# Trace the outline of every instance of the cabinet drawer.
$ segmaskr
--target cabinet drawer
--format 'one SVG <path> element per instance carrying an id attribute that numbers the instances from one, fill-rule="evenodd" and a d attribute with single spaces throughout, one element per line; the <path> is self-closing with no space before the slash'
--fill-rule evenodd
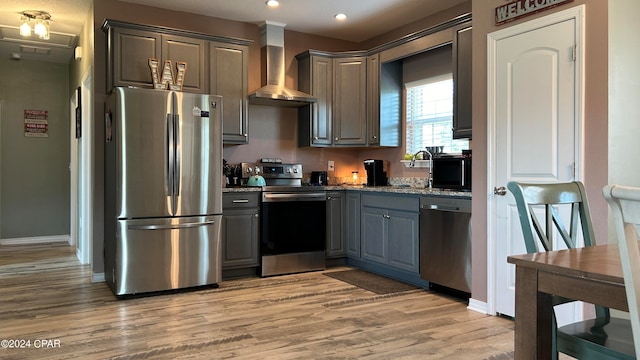
<path id="1" fill-rule="evenodd" d="M 400 210 L 414 212 L 419 212 L 419 197 L 409 195 L 405 196 L 401 195 L 373 194 L 363 194 L 361 196 L 361 203 L 363 207 L 373 207 L 394 210 Z"/>
<path id="2" fill-rule="evenodd" d="M 243 193 L 229 193 L 223 194 L 222 201 L 223 210 L 229 208 L 244 208 L 259 207 L 260 204 L 259 199 L 260 192 L 245 192 Z"/>

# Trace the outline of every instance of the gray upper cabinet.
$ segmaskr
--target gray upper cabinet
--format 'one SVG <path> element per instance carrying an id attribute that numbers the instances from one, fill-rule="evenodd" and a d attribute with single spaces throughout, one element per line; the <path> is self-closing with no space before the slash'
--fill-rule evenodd
<path id="1" fill-rule="evenodd" d="M 108 57 L 107 76 L 107 91 L 116 86 L 132 86 L 146 88 L 153 88 L 153 84 L 149 64 L 149 58 L 161 59 L 162 40 L 160 34 L 148 31 L 126 28 L 111 28 L 110 33 Z"/>
<path id="2" fill-rule="evenodd" d="M 162 35 L 162 49 L 160 58 L 158 59 L 162 65 L 166 60 L 171 60 L 174 73 L 174 77 L 177 72 L 176 67 L 176 62 L 185 62 L 187 65 L 183 83 L 183 91 L 187 92 L 204 94 L 208 92 L 205 61 L 206 47 L 206 43 L 203 39 L 198 39 L 181 36 L 169 35 Z"/>
<path id="3" fill-rule="evenodd" d="M 387 147 L 396 146 L 400 146 L 401 139 L 402 103 L 402 61 L 396 61 L 382 64 L 380 61 L 380 54 L 378 53 L 368 56 L 367 73 L 367 146 L 382 146 Z"/>
<path id="4" fill-rule="evenodd" d="M 472 34 L 472 28 L 470 24 L 466 24 L 455 29 L 453 44 L 453 59 L 454 103 L 453 126 L 453 138 L 472 138 Z"/>
<path id="5" fill-rule="evenodd" d="M 248 143 L 248 104 L 247 100 L 248 86 L 248 46 L 244 45 L 230 44 L 218 42 L 209 42 L 209 75 L 210 93 L 223 96 L 223 142 L 230 144 L 243 144 Z"/>
<path id="6" fill-rule="evenodd" d="M 366 145 L 367 141 L 367 87 L 367 57 L 357 56 L 359 57 L 336 58 L 334 64 L 334 77 L 333 136 L 335 145 Z"/>
<path id="7" fill-rule="evenodd" d="M 150 58 L 158 59 L 159 63 L 158 71 L 161 76 L 165 60 L 171 60 L 174 77 L 177 75 L 176 62 L 186 62 L 187 66 L 183 86 L 183 92 L 206 93 L 205 58 L 206 43 L 199 39 L 193 39 L 186 37 L 161 34 L 151 31 L 126 28 L 115 28 L 112 35 L 113 47 L 110 52 L 112 59 L 112 70 L 108 77 L 109 89 L 116 86 L 132 86 L 146 88 L 154 88 L 149 63 Z"/>
<path id="8" fill-rule="evenodd" d="M 378 146 L 380 143 L 380 105 L 381 101 L 380 97 L 381 93 L 380 84 L 380 74 L 381 70 L 379 53 L 367 57 L 367 144 L 370 146 Z"/>
<path id="9" fill-rule="evenodd" d="M 328 146 L 332 145 L 332 126 L 333 118 L 332 114 L 333 98 L 333 60 L 330 56 L 312 55 L 305 53 L 298 56 L 299 79 L 299 90 L 311 94 L 316 98 L 318 102 L 298 108 L 299 134 L 299 146 Z"/>
<path id="10" fill-rule="evenodd" d="M 299 146 L 335 147 L 372 146 L 380 146 L 379 105 L 379 87 L 377 81 L 379 74 L 377 56 L 369 57 L 360 52 L 338 53 L 328 53 L 311 50 L 297 55 L 299 72 L 298 83 L 299 89 L 309 93 L 318 99 L 317 103 L 299 108 Z"/>
<path id="11" fill-rule="evenodd" d="M 183 84 L 183 92 L 199 93 L 219 95 L 223 96 L 223 142 L 230 144 L 244 144 L 248 142 L 248 104 L 246 99 L 248 92 L 248 49 L 252 41 L 240 39 L 223 37 L 162 27 L 121 22 L 114 20 L 106 20 L 101 28 L 107 33 L 107 93 L 115 86 L 131 86 L 143 88 L 153 88 L 149 58 L 159 59 L 159 67 L 163 66 L 165 60 L 171 60 L 174 73 L 177 77 L 176 62 L 185 62 L 187 67 Z"/>

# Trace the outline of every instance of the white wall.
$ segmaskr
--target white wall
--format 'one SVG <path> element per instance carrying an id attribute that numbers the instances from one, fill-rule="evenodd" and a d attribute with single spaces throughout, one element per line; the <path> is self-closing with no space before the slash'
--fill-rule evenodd
<path id="1" fill-rule="evenodd" d="M 0 168 L 1 183 L 0 192 L 2 193 L 0 205 L 2 214 L 0 239 L 9 239 L 64 235 L 69 235 L 69 87 L 68 82 L 69 74 L 68 65 L 36 61 L 0 59 L 0 97 L 2 101 L 2 128 L 0 142 L 1 149 Z M 24 109 L 48 110 L 48 138 L 30 138 L 24 136 Z"/>

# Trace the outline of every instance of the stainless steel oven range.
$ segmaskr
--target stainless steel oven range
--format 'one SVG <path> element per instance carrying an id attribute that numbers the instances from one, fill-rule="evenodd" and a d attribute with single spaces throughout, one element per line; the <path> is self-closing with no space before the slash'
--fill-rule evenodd
<path id="1" fill-rule="evenodd" d="M 298 164 L 264 163 L 255 164 L 243 163 L 243 175 L 259 173 L 264 177 L 266 184 L 262 189 L 260 246 L 261 260 L 261 277 L 319 270 L 325 269 L 326 227 L 326 195 L 325 191 L 312 186 L 302 186 L 302 166 Z"/>

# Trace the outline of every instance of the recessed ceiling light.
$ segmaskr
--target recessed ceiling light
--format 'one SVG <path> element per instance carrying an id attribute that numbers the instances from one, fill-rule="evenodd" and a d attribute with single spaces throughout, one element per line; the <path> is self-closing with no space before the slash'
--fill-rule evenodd
<path id="1" fill-rule="evenodd" d="M 265 2 L 268 7 L 270 7 L 274 8 L 279 6 L 279 2 L 276 0 L 269 0 Z"/>
<path id="2" fill-rule="evenodd" d="M 346 14 L 342 13 L 337 13 L 339 14 L 334 15 L 334 18 L 337 20 L 342 21 L 347 19 L 347 18 Z"/>

